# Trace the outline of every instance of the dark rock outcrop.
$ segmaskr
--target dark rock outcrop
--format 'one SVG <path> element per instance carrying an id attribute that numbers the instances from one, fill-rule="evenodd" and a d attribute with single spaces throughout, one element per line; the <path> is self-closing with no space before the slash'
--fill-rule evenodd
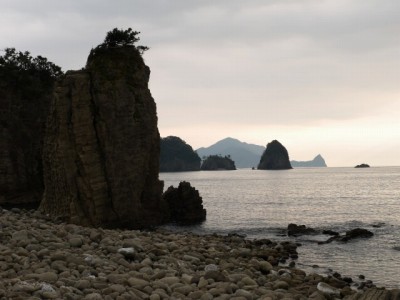
<path id="1" fill-rule="evenodd" d="M 354 239 L 361 238 L 369 238 L 373 236 L 374 234 L 370 231 L 366 229 L 360 228 L 356 228 L 345 232 L 345 235 L 336 235 L 323 242 L 319 242 L 319 244 L 324 244 L 329 243 L 334 241 L 343 242 L 347 242 Z"/>
<path id="2" fill-rule="evenodd" d="M 200 171 L 200 166 L 201 160 L 198 154 L 193 150 L 191 146 L 184 141 L 178 137 L 173 136 L 169 136 L 160 140 L 160 172 L 171 172 L 194 171 Z"/>
<path id="3" fill-rule="evenodd" d="M 53 65 L 44 58 L 40 56 L 40 66 L 38 58 L 32 58 L 28 52 L 17 52 L 12 48 L 6 48 L 4 57 L 0 57 L 0 206 L 11 207 L 38 207 L 43 191 L 42 166 L 42 146 L 46 119 L 53 90 L 54 78 L 50 72 Z"/>
<path id="4" fill-rule="evenodd" d="M 160 138 L 157 126 L 156 106 L 148 88 L 150 70 L 145 64 L 138 50 L 132 46 L 126 46 L 92 50 L 85 69 L 67 73 L 57 84 L 48 119 L 43 153 L 44 176 L 45 190 L 40 208 L 44 212 L 72 223 L 95 226 L 139 228 L 159 224 L 163 219 L 164 209 L 162 199 L 163 183 L 158 179 Z"/>
<path id="5" fill-rule="evenodd" d="M 367 164 L 364 163 L 357 165 L 356 164 L 355 168 L 367 168 L 371 167 Z"/>
<path id="6" fill-rule="evenodd" d="M 266 149 L 261 157 L 258 167 L 258 169 L 263 170 L 279 170 L 292 169 L 289 159 L 288 151 L 286 149 L 281 143 L 276 140 L 271 141 L 273 142 L 268 143 Z"/>
<path id="7" fill-rule="evenodd" d="M 294 160 L 290 161 L 291 165 L 293 168 L 302 167 L 327 167 L 326 163 L 323 157 L 319 154 L 312 160 L 310 161 L 296 161 Z"/>
<path id="8" fill-rule="evenodd" d="M 203 207 L 201 198 L 198 191 L 187 182 L 182 181 L 177 188 L 171 186 L 167 189 L 163 195 L 163 197 L 168 207 L 168 215 L 169 213 L 168 221 L 177 223 L 185 225 L 193 224 L 204 221 L 206 218 L 206 211 Z"/>
<path id="9" fill-rule="evenodd" d="M 287 232 L 288 236 L 296 236 L 313 234 L 317 234 L 317 232 L 315 229 L 308 227 L 307 227 L 304 225 L 299 225 L 291 223 L 291 224 L 288 225 Z"/>
<path id="10" fill-rule="evenodd" d="M 235 162 L 228 156 L 223 157 L 219 155 L 210 155 L 203 161 L 201 166 L 201 170 L 206 171 L 227 170 L 236 170 Z"/>

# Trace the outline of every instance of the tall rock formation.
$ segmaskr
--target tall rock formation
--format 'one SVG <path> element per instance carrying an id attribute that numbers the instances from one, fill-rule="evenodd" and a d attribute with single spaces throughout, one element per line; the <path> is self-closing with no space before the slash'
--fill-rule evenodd
<path id="1" fill-rule="evenodd" d="M 42 147 L 46 118 L 51 100 L 54 82 L 54 77 L 62 70 L 42 57 L 33 58 L 26 52 L 20 52 L 8 47 L 0 58 L 0 206 L 10 207 L 21 206 L 38 207 L 43 191 L 42 166 Z"/>
<path id="2" fill-rule="evenodd" d="M 288 151 L 286 149 L 281 143 L 276 140 L 271 141 L 273 142 L 268 143 L 266 149 L 263 154 L 258 165 L 258 169 L 265 170 L 277 170 L 292 169 L 289 159 Z"/>
<path id="3" fill-rule="evenodd" d="M 160 139 L 157 124 L 156 106 L 148 87 L 150 71 L 144 62 L 138 50 L 132 45 L 122 47 L 97 48 L 90 53 L 85 70 L 77 71 L 69 71 L 57 84 L 48 119 L 43 153 L 44 176 L 45 190 L 40 208 L 44 212 L 72 223 L 95 226 L 138 228 L 159 224 L 163 220 L 164 203 L 162 199 L 163 182 L 158 180 Z"/>

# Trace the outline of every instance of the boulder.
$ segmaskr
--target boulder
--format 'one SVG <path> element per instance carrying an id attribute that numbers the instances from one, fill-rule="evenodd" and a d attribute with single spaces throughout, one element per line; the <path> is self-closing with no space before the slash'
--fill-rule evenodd
<path id="1" fill-rule="evenodd" d="M 288 225 L 287 231 L 288 236 L 296 236 L 312 234 L 317 234 L 317 232 L 315 229 L 308 227 L 307 227 L 304 225 L 299 225 L 291 223 L 291 224 Z"/>
<path id="2" fill-rule="evenodd" d="M 288 151 L 286 149 L 281 143 L 276 140 L 271 141 L 273 142 L 268 143 L 266 149 L 262 155 L 257 169 L 264 170 L 279 170 L 292 169 L 289 159 Z"/>
<path id="3" fill-rule="evenodd" d="M 337 235 L 333 236 L 327 240 L 322 242 L 318 242 L 318 244 L 324 244 L 332 242 L 332 241 L 347 242 L 353 239 L 362 238 L 369 238 L 373 236 L 374 234 L 370 231 L 366 229 L 360 228 L 356 228 L 346 232 L 345 235 Z"/>
<path id="4" fill-rule="evenodd" d="M 138 50 L 132 46 L 92 49 L 85 68 L 79 71 L 69 71 L 62 79 L 57 82 L 49 113 L 43 151 L 44 181 L 45 189 L 40 210 L 45 213 L 72 223 L 83 225 L 109 227 L 141 228 L 159 224 L 163 219 L 164 208 L 162 201 L 163 182 L 158 179 L 160 139 L 157 124 L 156 106 L 148 87 L 150 70 L 145 64 Z"/>
<path id="5" fill-rule="evenodd" d="M 368 238 L 373 236 L 374 234 L 370 231 L 366 229 L 360 228 L 356 228 L 346 232 L 345 236 L 341 237 L 340 240 L 344 242 L 346 242 L 353 239 L 360 238 Z"/>
<path id="6" fill-rule="evenodd" d="M 198 191 L 187 182 L 182 181 L 177 188 L 171 186 L 167 189 L 163 195 L 164 200 L 167 203 L 169 216 L 168 221 L 175 222 L 181 224 L 187 225 L 196 223 L 204 221 L 206 218 L 206 211 L 203 207 L 201 198 Z"/>

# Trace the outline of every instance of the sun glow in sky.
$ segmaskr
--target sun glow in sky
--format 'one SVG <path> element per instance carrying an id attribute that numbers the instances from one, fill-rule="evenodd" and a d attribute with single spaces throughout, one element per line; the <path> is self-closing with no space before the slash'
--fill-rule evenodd
<path id="1" fill-rule="evenodd" d="M 364 162 L 373 166 L 400 165 L 400 22 L 400 1 L 396 0 L 278 0 L 263 1 L 259 0 L 241 1 L 237 0 L 203 1 L 174 0 L 168 1 L 126 0 L 16 1 L 0 0 L 0 48 L 14 47 L 21 51 L 29 50 L 33 55 L 43 55 L 66 70 L 83 68 L 91 48 L 102 42 L 107 31 L 115 27 L 141 31 L 141 43 L 151 48 L 144 54 L 145 62 L 151 69 L 150 88 L 157 105 L 160 136 L 177 135 L 195 148 L 206 147 L 226 137 L 233 137 L 245 142 L 265 145 L 273 139 L 279 140 L 288 150 L 291 160 L 310 160 L 318 154 L 322 155 L 329 166 L 352 166 Z"/>

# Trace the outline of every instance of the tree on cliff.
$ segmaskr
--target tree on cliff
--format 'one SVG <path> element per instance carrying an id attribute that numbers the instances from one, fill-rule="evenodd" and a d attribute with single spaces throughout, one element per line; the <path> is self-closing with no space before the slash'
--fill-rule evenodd
<path id="1" fill-rule="evenodd" d="M 192 171 L 200 171 L 200 164 L 201 160 L 197 153 L 193 150 L 191 146 L 184 141 L 178 137 L 173 136 L 169 136 L 160 140 L 160 172 L 169 172 Z"/>
<path id="2" fill-rule="evenodd" d="M 12 48 L 7 48 L 1 51 L 0 62 L 0 164 L 0 206 L 37 205 L 42 197 L 43 188 L 42 165 L 42 147 L 45 123 L 51 100 L 55 79 L 62 74 L 61 68 L 41 56 L 33 57 L 28 51 L 22 52 Z"/>
<path id="3" fill-rule="evenodd" d="M 56 77 L 62 74 L 61 68 L 53 63 L 48 61 L 47 58 L 40 56 L 40 55 L 34 58 L 30 55 L 30 52 L 26 51 L 24 52 L 18 51 L 14 48 L 7 48 L 3 50 L 6 53 L 2 56 L 0 56 L 0 68 L 3 70 L 12 70 L 12 69 L 21 71 L 34 72 L 45 74 L 49 77 Z"/>
<path id="4" fill-rule="evenodd" d="M 146 46 L 137 46 L 134 44 L 140 40 L 138 36 L 141 32 L 131 30 L 133 28 L 129 28 L 126 30 L 115 28 L 107 33 L 105 39 L 103 43 L 98 46 L 101 48 L 107 48 L 122 47 L 131 46 L 137 49 L 142 55 L 144 51 L 150 49 Z"/>

